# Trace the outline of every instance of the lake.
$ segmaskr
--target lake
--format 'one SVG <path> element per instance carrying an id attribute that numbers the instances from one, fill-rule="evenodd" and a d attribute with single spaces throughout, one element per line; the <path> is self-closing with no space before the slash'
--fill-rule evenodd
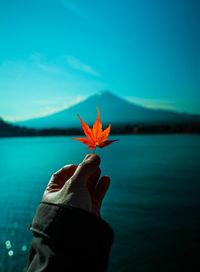
<path id="1" fill-rule="evenodd" d="M 115 234 L 115 239 L 111 253 L 108 271 L 117 272 L 127 271 L 142 272 L 160 271 L 164 272 L 181 271 L 189 267 L 188 271 L 194 271 L 191 267 L 199 259 L 200 245 L 200 135 L 195 135 L 116 135 L 111 138 L 121 140 L 103 149 L 97 149 L 97 153 L 101 158 L 101 164 L 102 174 L 111 176 L 111 185 L 104 201 L 102 209 L 102 217 L 113 227 Z M 60 137 L 0 138 L 0 205 L 1 209 L 0 220 L 0 272 L 22 272 L 26 265 L 28 250 L 32 236 L 28 229 L 49 179 L 52 174 L 64 165 L 73 163 L 79 164 L 88 152 L 85 145 L 79 142 L 71 140 L 72 137 Z"/>

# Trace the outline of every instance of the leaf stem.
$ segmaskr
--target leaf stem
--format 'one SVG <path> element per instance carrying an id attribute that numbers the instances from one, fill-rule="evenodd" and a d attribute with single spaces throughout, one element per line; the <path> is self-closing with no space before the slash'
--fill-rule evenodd
<path id="1" fill-rule="evenodd" d="M 94 155 L 96 150 L 96 145 L 93 152 Z"/>

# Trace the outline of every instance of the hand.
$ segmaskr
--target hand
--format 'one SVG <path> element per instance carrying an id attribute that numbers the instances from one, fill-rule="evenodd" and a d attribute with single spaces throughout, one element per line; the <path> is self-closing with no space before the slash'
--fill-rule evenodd
<path id="1" fill-rule="evenodd" d="M 60 203 L 73 206 L 78 207 L 95 214 L 100 217 L 100 210 L 103 199 L 107 191 L 110 184 L 110 178 L 107 176 L 102 176 L 100 180 L 101 171 L 99 167 L 100 163 L 100 157 L 94 154 L 88 154 L 82 162 L 78 165 L 71 164 L 65 166 L 54 174 L 52 176 L 50 180 L 44 193 L 42 201 L 56 204 Z"/>

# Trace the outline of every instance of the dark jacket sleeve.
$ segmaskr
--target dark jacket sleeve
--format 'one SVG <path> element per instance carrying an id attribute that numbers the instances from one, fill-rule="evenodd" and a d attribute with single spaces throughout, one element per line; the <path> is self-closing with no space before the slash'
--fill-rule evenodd
<path id="1" fill-rule="evenodd" d="M 28 261 L 27 272 L 66 271 L 105 271 L 108 265 L 110 250 L 114 238 L 114 234 L 109 224 L 99 217 L 82 209 L 66 205 L 41 202 L 38 208 L 30 228 L 33 231 L 34 237 L 30 248 Z"/>

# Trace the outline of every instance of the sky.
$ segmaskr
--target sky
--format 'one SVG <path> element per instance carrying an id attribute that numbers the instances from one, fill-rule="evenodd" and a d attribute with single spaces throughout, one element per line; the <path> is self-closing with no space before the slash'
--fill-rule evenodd
<path id="1" fill-rule="evenodd" d="M 68 107 L 99 91 L 108 90 L 132 102 L 151 108 L 158 108 L 184 112 L 200 114 L 200 0 L 99 0 L 0 0 L 0 117 L 6 120 L 13 121 L 24 120 L 49 114 Z"/>

